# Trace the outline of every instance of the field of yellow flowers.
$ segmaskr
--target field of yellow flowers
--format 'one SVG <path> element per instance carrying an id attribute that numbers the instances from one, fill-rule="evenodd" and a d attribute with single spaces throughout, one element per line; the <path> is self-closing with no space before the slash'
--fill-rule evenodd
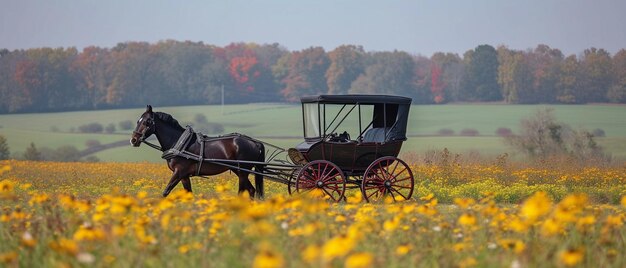
<path id="1" fill-rule="evenodd" d="M 0 169 L 0 267 L 359 267 L 626 267 L 626 167 L 559 167 L 543 168 L 515 167 L 501 163 L 487 164 L 411 164 L 416 178 L 416 189 L 412 200 L 400 202 L 389 200 L 380 204 L 366 204 L 357 191 L 349 192 L 346 201 L 338 204 L 307 196 L 288 196 L 286 186 L 270 182 L 266 183 L 266 199 L 258 202 L 236 194 L 237 182 L 235 176 L 227 173 L 207 179 L 193 179 L 194 194 L 185 193 L 180 185 L 167 199 L 159 196 L 170 174 L 164 164 L 134 163 L 68 163 L 1 161 Z"/>

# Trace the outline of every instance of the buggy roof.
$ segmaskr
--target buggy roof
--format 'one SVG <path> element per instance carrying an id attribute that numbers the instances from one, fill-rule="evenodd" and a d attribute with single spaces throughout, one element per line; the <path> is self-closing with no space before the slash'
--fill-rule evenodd
<path id="1" fill-rule="evenodd" d="M 301 98 L 301 103 L 316 103 L 339 104 L 381 104 L 385 103 L 390 104 L 410 104 L 412 100 L 411 98 L 403 97 L 399 96 L 383 95 L 352 95 L 328 95 L 306 96 Z"/>

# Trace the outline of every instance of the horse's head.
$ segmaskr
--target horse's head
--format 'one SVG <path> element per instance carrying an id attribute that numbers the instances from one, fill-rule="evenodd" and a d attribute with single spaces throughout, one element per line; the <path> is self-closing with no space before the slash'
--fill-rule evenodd
<path id="1" fill-rule="evenodd" d="M 137 122 L 136 128 L 134 130 L 130 140 L 131 145 L 135 147 L 139 147 L 141 143 L 155 132 L 155 125 L 154 114 L 150 105 L 148 105 L 146 110 L 140 117 Z"/>

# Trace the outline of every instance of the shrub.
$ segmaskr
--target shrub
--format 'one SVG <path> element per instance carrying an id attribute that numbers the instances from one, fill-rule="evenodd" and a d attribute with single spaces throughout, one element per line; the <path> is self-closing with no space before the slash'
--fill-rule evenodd
<path id="1" fill-rule="evenodd" d="M 106 131 L 104 132 L 111 134 L 109 133 L 114 133 L 116 130 L 116 126 L 112 123 L 111 123 L 107 125 L 104 130 Z"/>
<path id="2" fill-rule="evenodd" d="M 438 135 L 443 136 L 453 136 L 455 133 L 455 131 L 451 129 L 445 128 L 438 130 Z"/>
<path id="3" fill-rule="evenodd" d="M 102 133 L 103 129 L 104 129 L 102 125 L 99 123 L 90 123 L 88 124 L 79 126 L 78 128 L 80 132 L 85 133 Z"/>
<path id="4" fill-rule="evenodd" d="M 119 122 L 119 126 L 121 130 L 131 130 L 133 128 L 133 124 L 132 121 L 128 120 L 123 121 Z"/>
<path id="5" fill-rule="evenodd" d="M 208 134 L 219 134 L 224 132 L 224 126 L 218 123 L 207 123 L 207 124 L 200 126 L 198 126 L 196 130 L 203 133 Z"/>
<path id="6" fill-rule="evenodd" d="M 503 127 L 499 127 L 495 132 L 497 136 L 503 137 L 507 137 L 513 134 L 512 130 L 509 128 Z"/>
<path id="7" fill-rule="evenodd" d="M 84 159 L 86 163 L 87 162 L 99 162 L 100 160 L 99 158 L 93 155 L 89 155 L 91 156 L 88 156 Z"/>
<path id="8" fill-rule="evenodd" d="M 460 133 L 461 136 L 478 136 L 480 132 L 475 129 L 469 128 L 467 128 L 460 131 Z"/>
<path id="9" fill-rule="evenodd" d="M 565 156 L 572 157 L 581 161 L 595 160 L 602 161 L 608 161 L 609 159 L 603 152 L 601 147 L 597 145 L 593 138 L 593 134 L 583 130 L 576 130 L 556 120 L 553 114 L 553 109 L 539 109 L 533 116 L 521 120 L 520 134 L 505 137 L 506 142 L 514 148 L 527 155 L 532 158 L 541 159 L 545 159 Z"/>
<path id="10" fill-rule="evenodd" d="M 201 114 L 196 114 L 194 117 L 194 122 L 199 125 L 208 124 L 208 121 L 205 115 Z"/>
<path id="11" fill-rule="evenodd" d="M 102 144 L 97 140 L 87 140 L 85 144 L 88 148 L 100 146 Z"/>
<path id="12" fill-rule="evenodd" d="M 64 146 L 62 146 L 53 151 L 52 157 L 48 160 L 63 162 L 74 162 L 79 161 L 80 157 L 80 152 L 76 147 L 68 145 Z"/>
<path id="13" fill-rule="evenodd" d="M 597 128 L 593 130 L 592 133 L 594 137 L 605 137 L 606 135 L 604 130 L 599 128 Z"/>

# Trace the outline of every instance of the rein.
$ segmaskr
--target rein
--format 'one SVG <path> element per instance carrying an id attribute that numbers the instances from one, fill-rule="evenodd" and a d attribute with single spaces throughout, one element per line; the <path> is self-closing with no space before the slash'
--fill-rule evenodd
<path id="1" fill-rule="evenodd" d="M 141 136 L 139 140 L 147 145 L 152 148 L 156 149 L 160 151 L 163 151 L 162 147 L 147 141 L 145 137 L 145 133 L 146 132 L 142 133 L 136 131 L 133 131 L 134 134 L 141 134 Z"/>

